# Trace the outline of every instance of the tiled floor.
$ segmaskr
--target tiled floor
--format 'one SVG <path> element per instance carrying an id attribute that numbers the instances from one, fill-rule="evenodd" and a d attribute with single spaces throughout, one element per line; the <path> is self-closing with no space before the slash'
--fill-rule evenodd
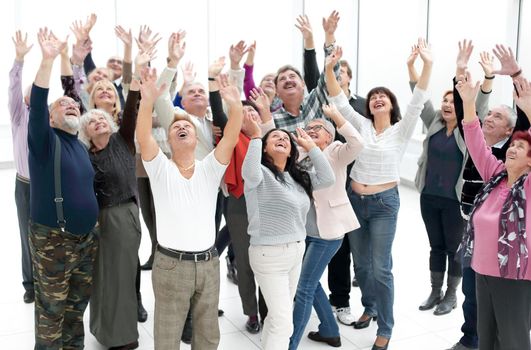
<path id="1" fill-rule="evenodd" d="M 445 316 L 435 316 L 429 311 L 424 312 L 418 311 L 418 305 L 427 295 L 429 291 L 428 253 L 429 249 L 427 238 L 419 210 L 419 194 L 408 187 L 400 186 L 401 206 L 394 248 L 395 306 L 395 327 L 390 348 L 394 350 L 412 350 L 422 349 L 435 350 L 448 348 L 459 339 L 461 323 L 463 319 L 459 304 L 463 301 L 462 293 L 458 294 L 459 308 Z M 2 219 L 4 227 L 0 247 L 0 265 L 2 269 L 2 284 L 0 294 L 0 350 L 33 349 L 33 304 L 25 305 L 22 300 L 23 289 L 21 284 L 20 257 L 20 246 L 14 199 L 14 188 L 15 174 L 14 170 L 0 170 L 0 192 L 3 197 L 1 204 Z M 259 335 L 251 335 L 244 330 L 246 318 L 243 314 L 236 286 L 232 284 L 225 278 L 226 268 L 222 264 L 220 306 L 226 313 L 220 319 L 221 341 L 219 349 L 231 350 L 250 349 L 259 349 Z M 142 291 L 144 304 L 149 313 L 148 322 L 139 325 L 140 341 L 140 350 L 153 349 L 153 319 L 154 299 L 151 284 L 151 272 L 142 272 Z M 375 337 L 376 325 L 372 324 L 369 328 L 362 330 L 355 330 L 351 327 L 341 325 L 342 349 L 370 349 Z M 351 306 L 356 317 L 362 312 L 359 289 L 353 288 L 351 295 Z M 145 260 L 149 253 L 149 238 L 145 227 L 140 251 L 141 261 Z M 325 349 L 329 347 L 303 338 L 300 349 Z M 86 349 L 92 350 L 106 349 L 97 343 L 87 329 L 86 342 Z M 318 319 L 313 315 L 306 331 L 317 330 Z M 326 275 L 322 278 L 326 287 Z M 191 348 L 183 344 L 182 349 Z M 84 318 L 88 320 L 88 310 Z"/>

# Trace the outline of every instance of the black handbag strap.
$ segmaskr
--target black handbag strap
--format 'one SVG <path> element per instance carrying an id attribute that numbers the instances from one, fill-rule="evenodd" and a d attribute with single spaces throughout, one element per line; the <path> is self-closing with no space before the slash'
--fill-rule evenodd
<path id="1" fill-rule="evenodd" d="M 66 224 L 66 220 L 64 219 L 63 206 L 63 201 L 61 183 L 61 145 L 59 137 L 55 134 L 55 140 L 54 163 L 54 180 L 55 196 L 54 200 L 56 207 L 57 222 L 61 230 L 64 232 Z"/>

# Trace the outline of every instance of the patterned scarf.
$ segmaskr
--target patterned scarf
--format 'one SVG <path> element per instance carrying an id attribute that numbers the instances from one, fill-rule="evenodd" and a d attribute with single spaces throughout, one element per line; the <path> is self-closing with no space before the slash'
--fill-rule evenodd
<path id="1" fill-rule="evenodd" d="M 498 263 L 500 271 L 501 278 L 523 279 L 526 274 L 528 259 L 526 223 L 525 213 L 526 211 L 526 196 L 524 188 L 524 182 L 529 174 L 525 174 L 518 179 L 512 186 L 509 194 L 503 205 L 500 217 L 498 245 Z M 507 171 L 505 170 L 494 176 L 485 184 L 476 197 L 469 221 L 468 219 L 466 230 L 458 250 L 464 266 L 470 266 L 472 256 L 474 247 L 474 232 L 473 219 L 476 212 L 486 199 L 490 193 L 503 179 L 507 177 Z"/>

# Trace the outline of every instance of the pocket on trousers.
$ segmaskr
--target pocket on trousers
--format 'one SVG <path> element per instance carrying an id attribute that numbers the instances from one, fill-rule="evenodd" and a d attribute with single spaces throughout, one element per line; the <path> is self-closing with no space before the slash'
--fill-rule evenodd
<path id="1" fill-rule="evenodd" d="M 276 258 L 284 255 L 286 251 L 285 246 L 286 245 L 263 245 L 259 246 L 256 246 L 252 248 L 257 250 L 255 251 L 258 252 L 259 256 L 266 258 Z"/>
<path id="2" fill-rule="evenodd" d="M 154 262 L 156 267 L 162 270 L 166 270 L 169 271 L 174 270 L 177 265 L 177 261 L 175 259 L 171 258 L 159 253 L 160 254 L 157 254 Z"/>
<path id="3" fill-rule="evenodd" d="M 378 203 L 379 207 L 387 211 L 388 213 L 393 214 L 397 214 L 400 206 L 399 200 L 393 197 L 390 197 L 386 198 L 380 198 L 378 199 Z"/>

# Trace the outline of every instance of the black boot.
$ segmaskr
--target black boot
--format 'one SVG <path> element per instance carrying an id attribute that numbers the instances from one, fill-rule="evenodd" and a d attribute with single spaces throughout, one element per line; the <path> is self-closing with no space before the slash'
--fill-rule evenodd
<path id="1" fill-rule="evenodd" d="M 191 344 L 192 340 L 193 331 L 192 324 L 192 318 L 191 311 L 189 311 L 187 315 L 183 330 L 181 337 L 181 341 L 185 343 L 186 344 Z"/>
<path id="2" fill-rule="evenodd" d="M 419 310 L 423 311 L 431 309 L 440 303 L 443 298 L 442 286 L 444 279 L 444 272 L 439 272 L 431 271 L 430 273 L 431 285 L 432 289 L 430 294 L 428 298 L 419 306 Z"/>
<path id="3" fill-rule="evenodd" d="M 140 323 L 146 322 L 148 315 L 148 314 L 143 305 L 142 302 L 141 294 L 139 293 L 137 293 L 137 318 L 138 322 L 142 322 Z"/>
<path id="4" fill-rule="evenodd" d="M 226 258 L 227 268 L 227 278 L 233 283 L 237 285 L 238 283 L 237 271 L 235 263 L 232 261 L 231 260 L 227 254 Z"/>
<path id="5" fill-rule="evenodd" d="M 449 274 L 447 282 L 447 289 L 443 299 L 436 308 L 434 312 L 435 315 L 442 315 L 447 314 L 457 307 L 457 302 L 456 291 L 462 278 L 458 276 L 450 276 Z"/>

